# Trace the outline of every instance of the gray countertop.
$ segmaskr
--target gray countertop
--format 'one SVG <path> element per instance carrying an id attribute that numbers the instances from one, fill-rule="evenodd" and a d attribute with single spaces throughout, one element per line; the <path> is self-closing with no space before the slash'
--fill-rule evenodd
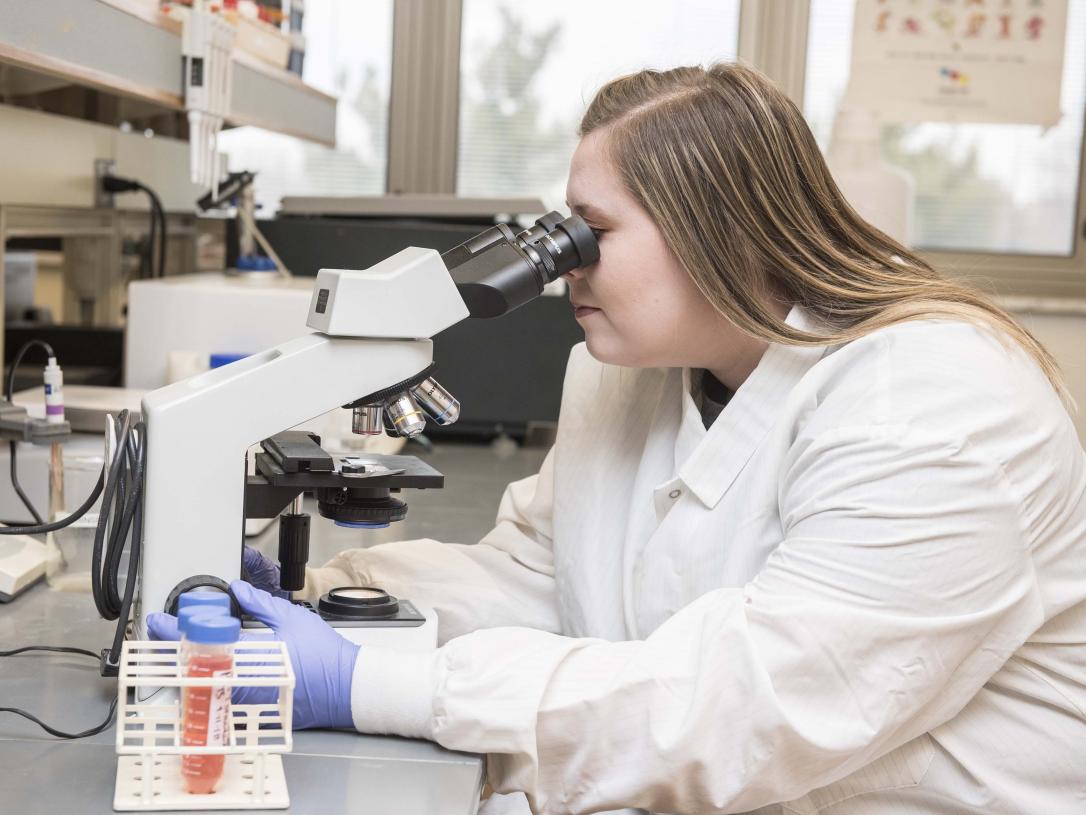
<path id="1" fill-rule="evenodd" d="M 293 752 L 283 757 L 293 812 L 326 813 L 469 815 L 476 812 L 484 773 L 481 756 L 450 752 L 429 742 L 359 735 L 355 732 L 296 731 Z M 546 450 L 444 443 L 423 454 L 416 446 L 408 449 L 445 474 L 445 489 L 403 493 L 411 508 L 405 521 L 366 536 L 325 523 L 308 498 L 306 510 L 314 516 L 310 563 L 320 564 L 345 547 L 368 546 L 389 540 L 431 537 L 447 541 L 476 542 L 490 529 L 506 483 L 537 472 Z M 113 727 L 83 740 L 59 741 L 23 718 L 4 713 L 0 718 L 0 811 L 23 813 L 112 813 L 116 760 Z M 99 725 L 116 693 L 115 680 L 100 678 L 97 664 L 87 656 L 37 653 L 0 658 L 0 705 L 26 709 L 54 727 L 71 732 Z M 114 624 L 99 618 L 89 593 L 59 593 L 42 582 L 0 609 L 0 650 L 27 644 L 75 645 L 96 652 L 112 641 Z M 248 542 L 274 557 L 277 540 L 274 526 Z"/>
<path id="2" fill-rule="evenodd" d="M 284 757 L 284 767 L 292 804 L 290 812 L 344 812 L 470 815 L 476 811 L 483 775 L 482 758 L 451 752 L 429 742 L 328 731 L 299 731 L 295 735 L 293 752 Z M 114 728 L 84 739 L 69 741 L 55 740 L 31 722 L 5 712 L 0 717 L 0 797 L 4 812 L 35 813 L 73 812 L 112 813 L 116 761 Z M 0 705 L 25 709 L 54 727 L 73 733 L 101 723 L 116 692 L 115 680 L 100 678 L 95 660 L 79 655 L 35 653 L 0 659 Z M 72 645 L 96 651 L 111 641 L 114 624 L 98 619 L 89 594 L 56 592 L 41 582 L 8 605 L 0 606 L 0 641 L 5 649 L 28 644 Z"/>
<path id="3" fill-rule="evenodd" d="M 482 757 L 451 752 L 427 742 L 330 731 L 300 731 L 295 734 L 293 752 L 283 757 L 293 812 L 314 813 L 364 812 L 368 815 L 442 814 L 469 815 L 476 811 L 484 773 Z M 323 522 L 308 498 L 306 510 L 313 515 L 311 563 L 320 564 L 342 548 L 421 537 L 469 543 L 477 541 L 490 529 L 505 484 L 536 472 L 546 451 L 507 445 L 440 444 L 425 454 L 414 446 L 404 452 L 418 455 L 447 476 L 445 488 L 403 494 L 412 507 L 406 520 L 390 528 L 363 535 Z M 75 742 L 53 739 L 32 723 L 4 712 L 0 717 L 0 811 L 25 814 L 62 812 L 111 813 L 116 764 L 113 729 Z M 84 656 L 36 653 L 0 659 L 0 706 L 23 708 L 55 727 L 73 733 L 101 723 L 116 692 L 115 681 L 99 677 L 96 661 Z M 111 642 L 115 624 L 99 619 L 90 594 L 56 592 L 42 582 L 0 609 L 0 648 L 7 649 L 29 644 L 73 645 L 97 651 Z M 248 543 L 274 557 L 277 540 L 274 526 Z"/>

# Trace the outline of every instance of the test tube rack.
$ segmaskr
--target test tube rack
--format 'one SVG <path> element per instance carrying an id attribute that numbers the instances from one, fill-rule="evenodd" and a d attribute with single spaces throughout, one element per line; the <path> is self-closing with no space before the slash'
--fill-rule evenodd
<path id="1" fill-rule="evenodd" d="M 295 679 L 286 645 L 270 639 L 240 640 L 235 646 L 234 671 L 231 677 L 192 678 L 181 675 L 178 641 L 126 641 L 123 646 L 119 673 L 116 740 L 118 762 L 113 809 L 119 811 L 286 809 L 290 803 L 280 754 L 292 751 L 292 704 Z M 274 704 L 231 704 L 230 744 L 222 746 L 186 746 L 181 743 L 180 691 L 185 687 L 270 687 L 278 690 Z M 202 795 L 188 793 L 180 771 L 183 755 L 221 754 L 225 757 L 222 777 L 214 793 Z"/>

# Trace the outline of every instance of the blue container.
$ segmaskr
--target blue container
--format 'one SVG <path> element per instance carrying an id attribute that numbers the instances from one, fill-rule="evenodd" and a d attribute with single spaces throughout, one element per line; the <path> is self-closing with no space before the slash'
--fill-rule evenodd
<path id="1" fill-rule="evenodd" d="M 190 605 L 178 610 L 177 616 L 179 637 L 183 639 L 187 638 L 190 621 L 199 617 L 221 615 L 229 616 L 229 609 L 218 606 L 204 605 Z"/>
<path id="2" fill-rule="evenodd" d="M 177 606 L 179 613 L 182 609 L 193 606 L 220 608 L 229 613 L 231 609 L 231 599 L 229 595 L 220 591 L 190 591 L 179 595 Z"/>
<path id="3" fill-rule="evenodd" d="M 240 634 L 240 620 L 227 614 L 213 613 L 202 615 L 193 615 L 188 621 L 186 635 L 189 643 L 207 645 L 229 645 L 237 642 Z"/>

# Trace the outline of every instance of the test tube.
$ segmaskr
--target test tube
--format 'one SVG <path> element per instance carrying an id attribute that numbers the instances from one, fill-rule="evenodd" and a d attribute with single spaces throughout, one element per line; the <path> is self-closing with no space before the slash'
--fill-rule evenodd
<path id="1" fill-rule="evenodd" d="M 220 604 L 201 604 L 189 604 L 179 609 L 177 614 L 179 642 L 178 657 L 178 666 L 183 672 L 188 648 L 188 639 L 187 635 L 189 623 L 194 617 L 205 616 L 211 614 L 220 614 L 229 615 L 229 603 L 224 607 Z M 225 598 L 227 595 L 219 595 Z"/>
<path id="2" fill-rule="evenodd" d="M 190 678 L 231 677 L 234 669 L 234 647 L 240 635 L 240 620 L 229 615 L 214 611 L 203 615 L 194 614 L 187 619 L 185 635 L 187 644 L 183 665 L 183 675 Z M 229 746 L 231 725 L 230 702 L 230 685 L 183 687 L 181 741 L 183 746 Z M 186 790 L 191 794 L 212 794 L 223 773 L 224 754 L 182 754 L 181 771 Z"/>

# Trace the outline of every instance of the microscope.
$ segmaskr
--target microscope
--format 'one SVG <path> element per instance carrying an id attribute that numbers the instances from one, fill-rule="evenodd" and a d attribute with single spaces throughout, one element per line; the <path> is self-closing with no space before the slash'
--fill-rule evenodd
<path id="1" fill-rule="evenodd" d="M 280 517 L 280 555 L 283 589 L 302 589 L 307 556 L 309 516 L 300 512 L 300 495 L 314 490 L 320 515 L 343 526 L 380 527 L 405 517 L 407 504 L 392 495 L 406 488 L 442 487 L 442 475 L 411 456 L 336 456 L 323 451 L 317 437 L 301 432 L 284 432 L 339 406 L 352 411 L 352 429 L 359 434 L 419 435 L 429 420 L 446 425 L 457 419 L 460 405 L 433 377 L 432 336 L 464 319 L 499 317 L 540 295 L 545 285 L 571 270 L 594 263 L 600 255 L 594 232 L 577 216 L 564 219 L 553 211 L 517 235 L 507 225 L 497 225 L 445 253 L 411 246 L 365 270 L 321 269 L 316 278 L 306 324 L 315 331 L 257 354 L 151 392 L 142 402 L 146 436 L 142 557 L 134 617 L 134 636 L 147 639 L 146 617 L 153 612 L 174 611 L 181 592 L 204 588 L 225 590 L 229 582 L 240 577 L 245 517 Z M 422 616 L 409 602 L 398 602 L 376 589 L 347 587 L 324 596 L 315 610 L 350 639 L 361 642 L 366 621 L 381 620 L 392 627 L 418 625 Z M 260 442 L 253 475 L 249 474 L 247 451 Z"/>

